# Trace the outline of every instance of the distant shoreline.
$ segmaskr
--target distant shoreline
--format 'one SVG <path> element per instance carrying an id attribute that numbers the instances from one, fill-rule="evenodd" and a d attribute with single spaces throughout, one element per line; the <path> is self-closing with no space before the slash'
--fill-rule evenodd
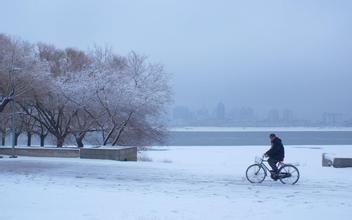
<path id="1" fill-rule="evenodd" d="M 185 127 L 172 127 L 168 128 L 168 131 L 173 132 L 291 132 L 289 131 L 296 132 L 307 131 L 312 132 L 316 131 L 318 132 L 322 132 L 327 131 L 325 132 L 338 131 L 352 131 L 352 127 L 223 127 L 201 126 L 199 127 L 193 126 Z"/>

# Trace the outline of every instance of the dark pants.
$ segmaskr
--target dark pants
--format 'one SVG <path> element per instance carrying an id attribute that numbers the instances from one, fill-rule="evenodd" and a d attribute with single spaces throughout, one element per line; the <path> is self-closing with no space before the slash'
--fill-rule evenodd
<path id="1" fill-rule="evenodd" d="M 269 158 L 268 161 L 268 163 L 272 169 L 275 173 L 278 173 L 278 169 L 276 165 L 276 164 L 280 161 L 272 158 Z"/>

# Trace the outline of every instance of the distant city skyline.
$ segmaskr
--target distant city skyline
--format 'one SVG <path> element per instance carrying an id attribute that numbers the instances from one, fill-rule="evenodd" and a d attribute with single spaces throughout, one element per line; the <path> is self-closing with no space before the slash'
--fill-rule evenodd
<path id="1" fill-rule="evenodd" d="M 274 108 L 267 111 L 262 111 L 249 107 L 227 108 L 225 104 L 221 102 L 211 108 L 201 107 L 203 108 L 190 108 L 186 106 L 174 106 L 169 114 L 170 125 L 188 126 L 186 125 L 195 126 L 273 126 L 352 126 L 352 119 L 351 115 L 346 115 L 336 112 L 325 112 L 317 115 L 315 119 L 300 117 L 293 110 L 287 109 L 276 109 Z"/>

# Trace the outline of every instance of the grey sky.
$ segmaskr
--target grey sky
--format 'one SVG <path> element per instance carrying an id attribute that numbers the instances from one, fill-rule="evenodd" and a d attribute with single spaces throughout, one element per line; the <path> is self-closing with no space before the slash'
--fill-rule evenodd
<path id="1" fill-rule="evenodd" d="M 117 53 L 125 54 L 133 50 L 150 56 L 153 61 L 162 62 L 173 75 L 173 83 L 176 105 L 189 105 L 194 108 L 215 106 L 218 101 L 222 101 L 229 107 L 251 106 L 258 111 L 266 111 L 272 108 L 290 108 L 299 115 L 314 117 L 326 111 L 349 114 L 352 110 L 352 27 L 352 2 L 348 0 L 277 1 L 173 0 L 129 0 L 121 1 L 95 0 L 1 0 L 0 17 L 0 32 L 14 35 L 33 42 L 41 41 L 54 44 L 60 47 L 75 47 L 84 49 L 95 45 L 111 45 Z"/>

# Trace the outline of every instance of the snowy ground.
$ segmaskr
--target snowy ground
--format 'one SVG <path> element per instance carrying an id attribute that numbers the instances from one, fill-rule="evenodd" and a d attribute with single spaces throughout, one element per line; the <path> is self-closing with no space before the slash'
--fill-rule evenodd
<path id="1" fill-rule="evenodd" d="M 245 219 L 249 220 L 254 219 L 350 219 L 352 207 L 352 168 L 338 169 L 321 167 L 321 156 L 323 152 L 352 155 L 352 146 L 323 147 L 311 146 L 306 147 L 286 146 L 287 162 L 299 163 L 301 178 L 298 184 L 293 186 L 267 180 L 263 184 L 253 185 L 245 180 L 244 173 L 248 165 L 252 163 L 255 156 L 263 153 L 266 147 L 159 147 L 149 151 L 142 152 L 140 156 L 145 160 L 153 160 L 149 162 L 124 162 L 93 160 L 21 157 L 16 159 L 0 158 L 0 220 L 20 219 L 47 220 L 65 219 L 86 220 L 135 219 L 139 220 L 148 219 L 156 220 L 161 219 Z"/>

